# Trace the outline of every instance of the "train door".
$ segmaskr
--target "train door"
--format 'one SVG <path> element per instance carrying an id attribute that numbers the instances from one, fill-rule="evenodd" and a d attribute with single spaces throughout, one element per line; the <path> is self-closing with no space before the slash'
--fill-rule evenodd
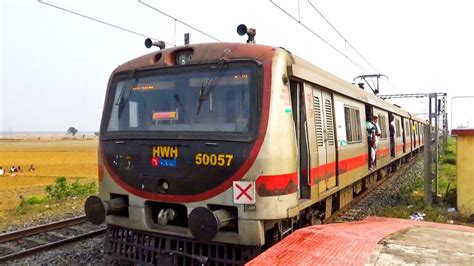
<path id="1" fill-rule="evenodd" d="M 317 185 L 319 194 L 320 194 L 336 186 L 335 168 L 336 166 L 336 157 L 335 134 L 334 125 L 333 102 L 331 94 L 318 88 L 313 88 L 313 101 L 317 151 L 318 157 L 318 161 L 314 177 L 315 183 L 314 185 Z"/>
<path id="2" fill-rule="evenodd" d="M 417 125 L 418 140 L 419 140 L 418 143 L 418 147 L 421 147 L 422 143 L 422 136 L 421 131 L 422 133 L 421 128 L 421 123 L 418 122 L 417 124 L 418 126 Z"/>
<path id="3" fill-rule="evenodd" d="M 402 133 L 403 149 L 403 151 L 404 155 L 407 151 L 407 147 L 406 130 L 407 130 L 406 127 L 406 121 L 405 123 L 406 118 L 405 117 L 401 117 Z"/>
<path id="4" fill-rule="evenodd" d="M 290 87 L 293 112 L 293 116 L 297 138 L 298 152 L 297 165 L 299 181 L 299 198 L 309 199 L 311 196 L 311 189 L 309 177 L 310 177 L 310 164 L 308 128 L 308 124 L 306 118 L 306 109 L 304 88 L 303 83 L 291 81 Z"/>
<path id="5" fill-rule="evenodd" d="M 418 126 L 418 122 L 414 121 L 413 121 L 413 125 L 414 125 L 413 129 L 414 141 L 414 146 L 415 148 L 419 147 L 419 141 Z"/>
<path id="6" fill-rule="evenodd" d="M 402 127 L 401 118 L 400 116 L 395 116 L 394 121 L 395 119 L 395 155 L 397 158 L 402 154 L 404 153 L 403 132 Z"/>
<path id="7" fill-rule="evenodd" d="M 404 152 L 407 153 L 411 152 L 411 144 L 412 146 L 411 140 L 411 136 L 410 131 L 411 131 L 409 119 L 404 117 L 403 119 L 404 123 L 403 122 L 404 130 Z"/>
<path id="8" fill-rule="evenodd" d="M 419 130 L 420 142 L 420 146 L 423 145 L 424 145 L 424 124 L 420 123 L 419 126 L 420 124 Z"/>

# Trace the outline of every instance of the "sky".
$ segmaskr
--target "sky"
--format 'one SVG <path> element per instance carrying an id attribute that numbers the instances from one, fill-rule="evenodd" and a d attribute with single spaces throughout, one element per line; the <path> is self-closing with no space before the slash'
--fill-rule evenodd
<path id="1" fill-rule="evenodd" d="M 256 41 L 260 44 L 282 47 L 324 69 L 350 82 L 354 77 L 364 74 L 380 73 L 389 76 L 381 85 L 381 94 L 448 92 L 449 123 L 456 127 L 460 125 L 474 127 L 474 94 L 471 81 L 474 61 L 474 1 L 466 0 L 441 1 L 416 0 L 379 1 L 373 0 L 273 0 L 253 0 L 227 1 L 141 0 L 146 3 L 222 41 L 231 42 L 245 42 L 246 38 L 236 34 L 236 26 L 242 23 L 257 30 Z M 107 84 L 110 74 L 119 64 L 152 51 L 144 47 L 144 37 L 104 25 L 33 0 L 0 0 L 0 60 L 0 132 L 19 131 L 64 131 L 72 125 L 81 131 L 98 131 Z M 191 33 L 191 43 L 215 42 L 215 40 L 167 17 L 135 0 L 100 1 L 96 0 L 43 0 L 48 3 L 158 39 L 182 46 L 184 33 Z M 394 102 L 414 113 L 427 113 L 427 99 L 402 99 Z M 338 52 L 299 24 L 276 6 L 276 4 L 333 46 Z M 337 34 L 311 5 L 317 8 L 344 38 Z M 473 96 L 466 99 L 455 98 L 451 107 L 452 96 Z"/>

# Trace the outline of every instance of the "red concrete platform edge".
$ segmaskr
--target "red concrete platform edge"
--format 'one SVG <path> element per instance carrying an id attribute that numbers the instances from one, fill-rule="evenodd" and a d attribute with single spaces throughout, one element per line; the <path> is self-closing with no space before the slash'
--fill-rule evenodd
<path id="1" fill-rule="evenodd" d="M 474 129 L 452 129 L 451 131 L 451 135 L 461 136 L 474 135 Z"/>
<path id="2" fill-rule="evenodd" d="M 466 226 L 444 224 L 391 218 L 369 216 L 363 221 L 313 226 L 300 229 L 284 239 L 245 265 L 306 265 L 329 264 L 362 265 L 368 261 L 379 241 L 391 234 L 402 230 L 406 230 L 415 227 L 424 227 L 445 229 L 468 232 L 474 232 L 474 228 Z"/>

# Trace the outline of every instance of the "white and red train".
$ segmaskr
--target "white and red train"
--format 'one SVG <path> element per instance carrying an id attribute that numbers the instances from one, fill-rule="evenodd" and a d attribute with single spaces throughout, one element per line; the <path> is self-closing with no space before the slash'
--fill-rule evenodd
<path id="1" fill-rule="evenodd" d="M 156 51 L 120 65 L 112 74 L 108 85 L 100 131 L 99 172 L 99 196 L 89 197 L 85 207 L 88 218 L 95 223 L 107 222 L 106 252 L 116 259 L 145 264 L 241 264 L 256 256 L 261 249 L 274 243 L 299 227 L 319 223 L 347 204 L 358 194 L 369 187 L 423 147 L 423 128 L 427 123 L 403 110 L 319 68 L 282 48 L 243 43 L 214 43 L 189 45 Z M 366 123 L 367 116 L 378 114 L 381 133 L 378 144 L 375 169 L 369 171 Z M 393 120 L 393 142 L 390 135 L 389 124 Z"/>

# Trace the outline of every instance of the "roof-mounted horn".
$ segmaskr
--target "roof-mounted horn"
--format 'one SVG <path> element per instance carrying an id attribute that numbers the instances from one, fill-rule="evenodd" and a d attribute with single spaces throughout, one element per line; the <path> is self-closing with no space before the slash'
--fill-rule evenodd
<path id="1" fill-rule="evenodd" d="M 164 49 L 166 45 L 164 41 L 153 41 L 149 38 L 147 38 L 144 43 L 147 48 L 152 48 L 150 47 L 155 46 L 159 48 L 160 48 L 160 50 Z"/>
<path id="2" fill-rule="evenodd" d="M 245 24 L 240 24 L 237 28 L 237 33 L 241 36 L 242 36 L 246 34 L 248 35 L 248 38 L 247 43 L 251 43 L 253 44 L 257 43 L 255 41 L 256 30 L 252 28 L 249 28 L 249 30 Z"/>

